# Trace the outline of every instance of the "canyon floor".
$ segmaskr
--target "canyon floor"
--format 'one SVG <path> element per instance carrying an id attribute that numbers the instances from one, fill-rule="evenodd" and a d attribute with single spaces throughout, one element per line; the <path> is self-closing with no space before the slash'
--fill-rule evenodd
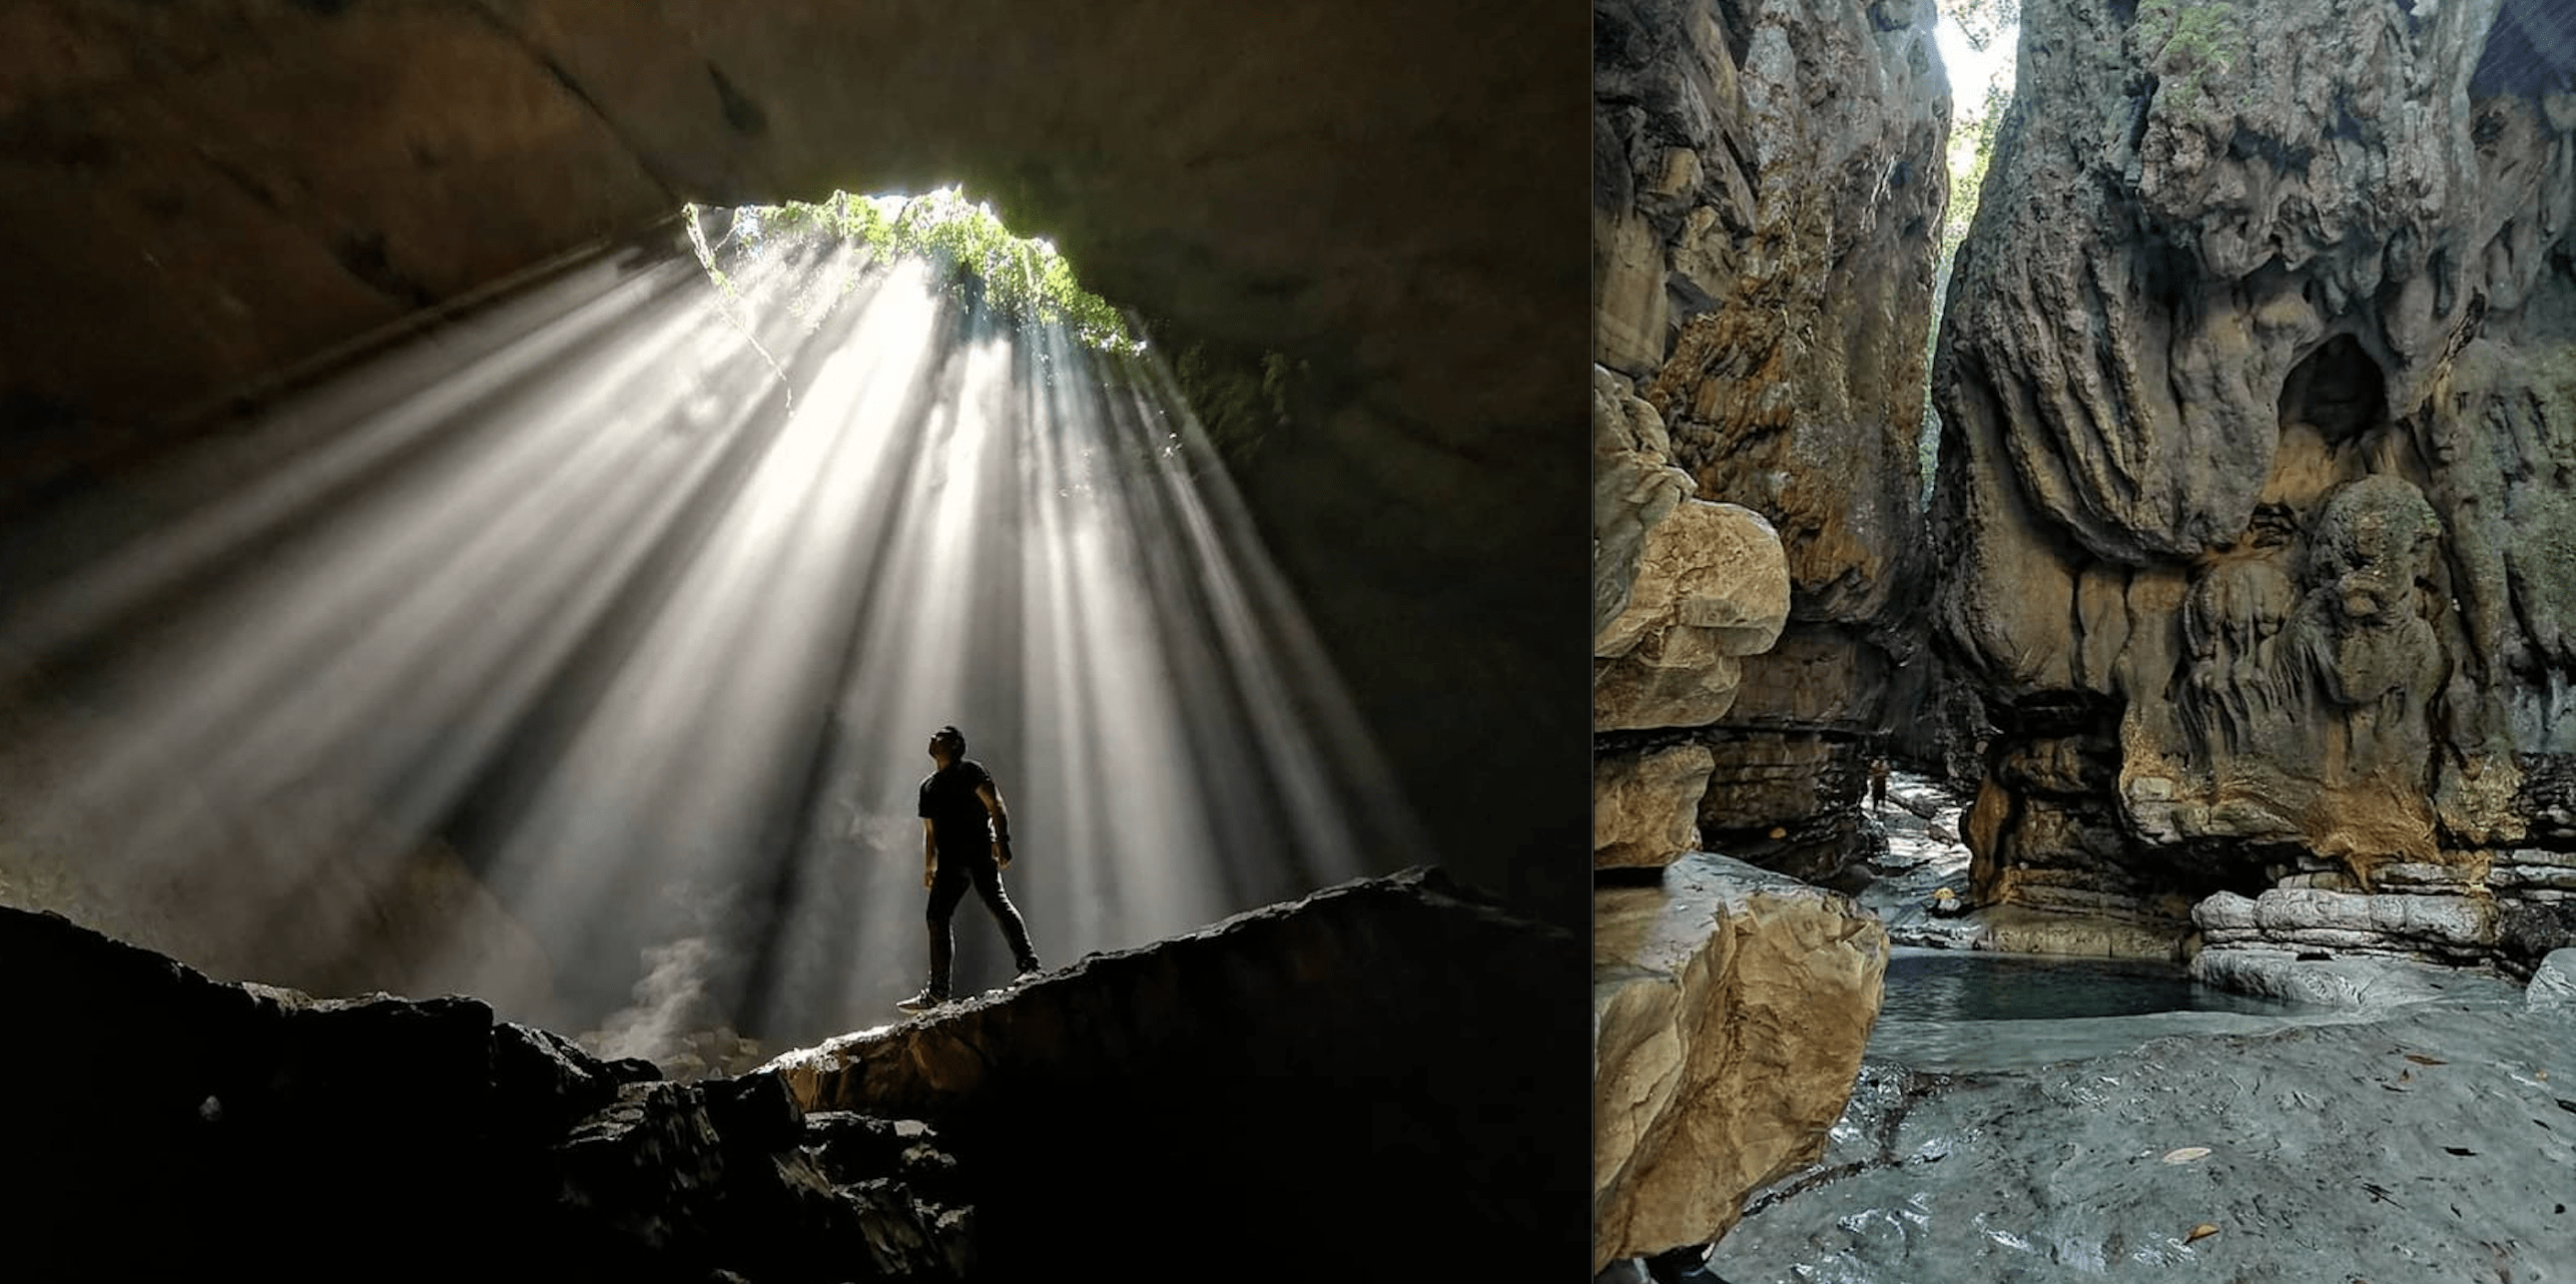
<path id="1" fill-rule="evenodd" d="M 2012 1020 L 1948 1020 L 1908 1007 L 1899 965 L 1862 1073 L 1821 1161 L 1751 1197 L 1743 1221 L 1682 1279 L 1727 1284 L 1909 1284 L 2138 1278 L 2374 1284 L 2460 1280 L 2536 1284 L 2576 1279 L 2576 1006 L 2552 1006 L 2547 974 L 2533 991 L 2504 978 L 2418 965 L 2345 959 L 2359 1005 L 2329 1008 L 2201 995 L 2200 1010 Z M 1926 910 L 1939 886 L 1966 887 L 1955 807 L 1927 782 L 1900 778 L 1878 818 L 1891 840 L 1859 902 L 1887 922 L 1903 954 L 1974 947 L 1979 916 L 1934 917 Z M 1624 1263 L 1602 1277 L 1642 1278 L 1643 1263 Z"/>

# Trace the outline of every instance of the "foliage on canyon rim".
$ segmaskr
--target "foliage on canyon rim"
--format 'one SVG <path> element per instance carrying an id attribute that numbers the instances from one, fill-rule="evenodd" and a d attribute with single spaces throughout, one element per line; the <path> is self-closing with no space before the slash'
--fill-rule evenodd
<path id="1" fill-rule="evenodd" d="M 2008 38 L 2017 30 L 2020 19 L 2020 0 L 1941 0 L 1938 9 L 1958 26 L 1972 49 L 1982 53 L 2000 38 Z"/>
<path id="2" fill-rule="evenodd" d="M 888 258 L 919 255 L 938 265 L 951 291 L 978 292 L 995 313 L 1024 325 L 1059 326 L 1084 346 L 1107 352 L 1133 353 L 1142 349 L 1118 309 L 1080 285 L 1068 260 L 1046 239 L 1017 236 L 983 202 L 969 203 L 955 187 L 918 195 L 857 196 L 841 190 L 819 203 L 793 202 L 735 209 L 732 228 L 719 245 L 709 246 L 697 229 L 698 206 L 686 209 L 701 262 L 722 286 L 730 286 L 722 267 L 785 237 L 834 238 Z"/>
<path id="3" fill-rule="evenodd" d="M 2204 109 L 2200 101 L 2205 85 L 2233 70 L 2248 37 L 2245 20 L 2235 4 L 2220 0 L 2216 3 L 2185 4 L 2170 0 L 2141 0 L 2132 31 L 2147 67 L 2156 73 L 2171 101 L 2197 119 L 2215 114 L 2215 108 Z"/>
<path id="4" fill-rule="evenodd" d="M 1953 264 L 1980 206 L 1981 190 L 2005 112 L 2012 106 L 2014 63 L 2008 56 L 1975 105 L 1954 104 L 1956 111 L 1948 152 L 1951 183 L 1943 218 L 1933 303 L 1935 314 L 1926 336 L 1926 370 L 1931 369 Z M 2009 41 L 2016 34 L 2020 15 L 2019 0 L 1944 0 L 1941 11 L 1960 27 L 1972 48 L 1981 52 L 2000 39 Z M 1928 505 L 1933 491 L 1940 427 L 1927 379 L 1918 447 L 1922 497 Z"/>

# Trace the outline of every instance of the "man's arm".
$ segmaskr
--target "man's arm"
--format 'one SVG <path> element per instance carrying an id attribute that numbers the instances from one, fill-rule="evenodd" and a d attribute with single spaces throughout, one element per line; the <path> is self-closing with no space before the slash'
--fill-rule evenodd
<path id="1" fill-rule="evenodd" d="M 937 851 L 935 835 L 935 821 L 926 817 L 923 819 L 924 833 L 924 888 L 934 888 L 937 866 Z"/>
<path id="2" fill-rule="evenodd" d="M 977 790 L 978 795 L 992 817 L 994 837 L 993 852 L 997 870 L 1007 868 L 1012 858 L 1011 842 L 1007 810 L 996 785 L 988 778 Z"/>

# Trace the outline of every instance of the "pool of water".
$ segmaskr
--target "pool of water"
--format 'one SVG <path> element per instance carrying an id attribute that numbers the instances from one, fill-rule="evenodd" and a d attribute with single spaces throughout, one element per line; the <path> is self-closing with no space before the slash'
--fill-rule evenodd
<path id="1" fill-rule="evenodd" d="M 1899 947 L 1890 953 L 1880 1013 L 1869 1044 L 1868 1056 L 1933 1071 L 1971 1072 L 2020 1068 L 2123 1051 L 2153 1039 L 2176 1035 L 2254 1032 L 2318 1016 L 2317 1010 L 2195 984 L 2179 965 L 2129 960 L 2080 959 Z"/>
<path id="2" fill-rule="evenodd" d="M 2128 960 L 2076 959 L 1983 952 L 1897 948 L 1887 967 L 1881 1020 L 2007 1021 L 2124 1016 L 2177 1011 L 2237 1012 L 2261 1015 L 2284 1011 L 2283 1004 L 2204 986 L 2192 981 L 2180 965 Z"/>

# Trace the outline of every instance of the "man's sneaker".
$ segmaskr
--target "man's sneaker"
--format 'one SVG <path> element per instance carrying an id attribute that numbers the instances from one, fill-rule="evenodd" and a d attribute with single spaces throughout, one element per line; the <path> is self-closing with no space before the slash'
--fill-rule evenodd
<path id="1" fill-rule="evenodd" d="M 920 1012 L 942 1005 L 947 1001 L 946 996 L 936 994 L 925 988 L 921 993 L 897 1003 L 899 1009 L 909 1012 Z"/>

